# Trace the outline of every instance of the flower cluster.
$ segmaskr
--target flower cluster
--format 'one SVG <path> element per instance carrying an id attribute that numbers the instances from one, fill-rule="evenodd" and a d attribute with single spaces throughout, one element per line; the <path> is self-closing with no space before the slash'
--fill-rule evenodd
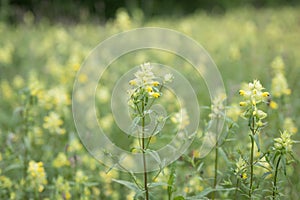
<path id="1" fill-rule="evenodd" d="M 241 113 L 241 111 L 240 107 L 236 104 L 235 103 L 231 105 L 227 108 L 226 115 L 228 117 L 235 122 L 237 121 Z"/>
<path id="2" fill-rule="evenodd" d="M 284 95 L 290 95 L 291 93 L 291 89 L 289 89 L 287 81 L 284 74 L 284 67 L 285 69 L 284 63 L 281 57 L 276 57 L 271 64 L 271 66 L 273 70 L 274 76 L 272 80 L 272 82 L 271 91 L 274 96 L 279 98 L 280 97 Z"/>
<path id="3" fill-rule="evenodd" d="M 63 125 L 63 121 L 58 114 L 54 112 L 50 112 L 48 116 L 44 117 L 44 122 L 43 126 L 44 128 L 49 130 L 51 134 L 52 133 L 56 133 L 60 135 L 62 135 L 66 133 L 66 130 L 63 128 L 60 127 Z"/>
<path id="4" fill-rule="evenodd" d="M 286 130 L 292 134 L 294 134 L 298 132 L 298 130 L 293 121 L 291 118 L 287 117 L 288 118 L 285 118 L 283 125 L 284 130 Z"/>
<path id="5" fill-rule="evenodd" d="M 84 173 L 83 171 L 79 170 L 77 172 L 76 170 L 75 181 L 76 183 L 85 184 L 83 183 L 87 182 L 88 178 Z"/>
<path id="6" fill-rule="evenodd" d="M 99 178 L 100 176 L 101 180 L 105 180 L 105 182 L 103 182 L 103 187 L 102 185 L 103 193 L 107 196 L 109 196 L 113 198 L 117 198 L 114 196 L 118 194 L 114 193 L 113 188 L 112 180 L 118 177 L 118 175 L 117 171 L 113 170 L 111 170 L 111 171 L 107 173 L 103 171 L 100 171 L 99 174 Z"/>
<path id="7" fill-rule="evenodd" d="M 171 121 L 175 124 L 177 125 L 178 130 L 183 130 L 190 124 L 189 115 L 187 114 L 187 110 L 184 108 L 182 108 L 179 112 L 175 113 L 174 114 L 171 118 Z"/>
<path id="8" fill-rule="evenodd" d="M 247 168 L 247 164 L 245 160 L 244 160 L 241 156 L 236 164 L 236 167 L 234 171 L 235 175 L 237 175 L 237 176 L 242 178 L 243 179 L 247 179 L 247 172 L 246 174 Z"/>
<path id="9" fill-rule="evenodd" d="M 55 197 L 56 199 L 61 200 L 67 200 L 71 199 L 72 196 L 70 192 L 71 190 L 71 188 L 69 182 L 65 180 L 64 179 L 62 176 L 58 176 L 58 177 L 55 181 L 55 185 L 58 191 L 58 192 Z"/>
<path id="10" fill-rule="evenodd" d="M 225 108 L 224 103 L 226 99 L 226 95 L 221 93 L 217 97 L 213 99 L 211 107 L 211 113 L 209 115 L 210 118 L 213 119 L 220 118 L 225 115 L 224 114 Z"/>
<path id="11" fill-rule="evenodd" d="M 291 133 L 289 133 L 289 132 L 285 130 L 283 133 L 282 132 L 280 138 L 275 138 L 274 141 L 274 149 L 283 153 L 283 154 L 292 152 L 292 145 L 294 142 L 291 138 Z"/>
<path id="12" fill-rule="evenodd" d="M 187 194 L 193 194 L 193 193 L 195 194 L 200 192 L 204 190 L 204 188 L 202 184 L 200 183 L 202 183 L 200 178 L 196 176 L 192 176 L 188 181 L 187 179 L 186 185 L 183 190 Z"/>
<path id="13" fill-rule="evenodd" d="M 10 180 L 11 179 L 3 175 L 1 175 L 0 178 L 0 184 L 1 188 L 11 188 L 12 186 L 12 181 Z"/>
<path id="14" fill-rule="evenodd" d="M 52 163 L 53 167 L 58 168 L 60 168 L 64 166 L 70 166 L 70 162 L 65 154 L 65 153 L 60 152 L 57 156 L 53 161 Z"/>
<path id="15" fill-rule="evenodd" d="M 248 83 L 250 84 L 245 84 L 239 92 L 239 94 L 243 97 L 243 101 L 240 102 L 240 106 L 242 107 L 244 112 L 243 112 L 242 116 L 249 119 L 250 118 L 254 118 L 255 124 L 257 127 L 261 127 L 265 124 L 261 120 L 267 117 L 267 113 L 266 113 L 258 108 L 259 104 L 263 103 L 267 103 L 267 100 L 270 95 L 269 92 L 265 92 L 263 91 L 264 89 L 259 80 L 253 80 L 255 81 Z"/>
<path id="16" fill-rule="evenodd" d="M 135 73 L 135 78 L 129 81 L 129 85 L 134 86 L 134 89 L 130 91 L 131 96 L 133 99 L 133 101 L 137 102 L 141 99 L 139 98 L 145 96 L 147 97 L 154 98 L 158 98 L 162 95 L 160 91 L 162 86 L 160 82 L 157 79 L 157 78 L 152 71 L 152 67 L 149 63 L 145 63 L 140 66 L 140 70 Z M 171 74 L 166 74 L 163 81 L 163 84 L 172 81 L 173 77 Z"/>
<path id="17" fill-rule="evenodd" d="M 29 163 L 28 171 L 28 176 L 29 182 L 30 182 L 32 187 L 39 192 L 42 192 L 44 189 L 44 187 L 47 183 L 46 174 L 44 169 L 43 162 L 39 162 L 31 161 Z"/>

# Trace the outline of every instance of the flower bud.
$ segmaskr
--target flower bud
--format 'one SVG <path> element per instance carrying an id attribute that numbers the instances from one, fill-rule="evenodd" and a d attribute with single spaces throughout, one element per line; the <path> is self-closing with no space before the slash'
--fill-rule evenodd
<path id="1" fill-rule="evenodd" d="M 262 95 L 264 97 L 269 97 L 270 96 L 269 92 L 263 92 Z"/>
<path id="2" fill-rule="evenodd" d="M 239 102 L 240 106 L 246 106 L 247 104 L 247 102 L 240 102 L 240 104 Z"/>
<path id="3" fill-rule="evenodd" d="M 239 93 L 241 96 L 245 96 L 246 92 L 244 90 L 240 90 Z"/>

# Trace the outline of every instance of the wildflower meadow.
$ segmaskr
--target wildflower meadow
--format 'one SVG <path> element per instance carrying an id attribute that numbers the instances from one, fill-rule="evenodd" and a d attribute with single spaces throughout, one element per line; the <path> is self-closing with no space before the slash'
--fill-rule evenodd
<path id="1" fill-rule="evenodd" d="M 66 200 L 71 199 L 88 200 L 92 199 L 115 200 L 149 199 L 153 200 L 232 199 L 300 199 L 300 192 L 300 139 L 299 135 L 300 117 L 300 56 L 300 8 L 287 6 L 279 8 L 236 8 L 218 16 L 199 11 L 179 18 L 161 17 L 146 19 L 141 11 L 130 14 L 124 9 L 119 9 L 114 18 L 104 23 L 81 22 L 74 24 L 53 23 L 43 19 L 36 23 L 32 12 L 25 13 L 21 23 L 15 24 L 0 20 L 0 199 Z M 135 50 L 112 59 L 114 51 L 104 50 L 99 58 L 93 49 L 102 42 L 119 34 L 144 27 L 158 27 L 173 31 L 201 45 L 206 53 L 202 70 L 197 71 L 188 60 L 170 51 L 148 48 Z M 212 91 L 208 85 L 217 82 L 217 75 L 205 79 L 209 69 L 205 62 L 213 63 L 221 76 L 223 91 Z M 85 70 L 84 66 L 99 65 L 88 60 L 89 56 L 109 65 L 101 74 L 101 78 L 97 77 L 98 72 Z M 182 42 L 167 34 L 158 44 L 171 40 L 178 50 L 183 49 Z M 121 42 L 112 47 L 116 52 L 123 48 Z M 194 49 L 184 49 L 188 56 L 195 54 Z M 96 127 L 102 132 L 92 132 L 93 122 L 97 123 Z M 81 102 L 93 102 L 87 106 Z M 202 57 L 196 53 L 196 60 Z M 144 41 L 151 39 L 145 36 Z"/>

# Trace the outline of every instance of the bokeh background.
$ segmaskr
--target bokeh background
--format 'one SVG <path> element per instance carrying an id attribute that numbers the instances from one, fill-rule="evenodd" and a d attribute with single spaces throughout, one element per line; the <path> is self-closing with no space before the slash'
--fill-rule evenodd
<path id="1" fill-rule="evenodd" d="M 133 199 L 134 193 L 127 188 L 112 181 L 112 178 L 130 180 L 127 174 L 112 170 L 108 173 L 109 167 L 101 165 L 89 155 L 78 138 L 72 117 L 71 106 L 72 89 L 76 74 L 85 58 L 94 47 L 106 38 L 123 31 L 146 26 L 168 28 L 180 31 L 200 43 L 207 51 L 218 67 L 222 75 L 227 93 L 228 112 L 236 125 L 231 134 L 235 141 L 226 143 L 220 162 L 220 184 L 227 188 L 230 180 L 234 180 L 232 173 L 239 155 L 248 155 L 249 143 L 247 122 L 238 117 L 239 90 L 241 83 L 259 79 L 278 106 L 266 108 L 268 113 L 268 124 L 260 136 L 264 150 L 271 146 L 273 139 L 280 136 L 280 130 L 287 129 L 292 132 L 294 140 L 300 140 L 298 129 L 300 125 L 300 95 L 299 91 L 300 65 L 300 9 L 298 0 L 256 0 L 232 1 L 212 0 L 163 1 L 151 0 L 132 1 L 128 0 L 73 1 L 1 0 L 0 5 L 0 186 L 0 199 Z M 147 50 L 126 55 L 115 61 L 99 84 L 96 99 L 100 124 L 114 143 L 129 151 L 133 148 L 134 140 L 121 132 L 115 123 L 109 109 L 111 92 L 114 83 L 110 80 L 117 80 L 127 69 L 149 61 L 176 67 L 192 82 L 200 84 L 195 88 L 201 107 L 201 121 L 199 125 L 199 132 L 192 145 L 182 158 L 176 162 L 176 194 L 186 197 L 196 195 L 212 185 L 213 169 L 213 154 L 199 160 L 199 148 L 209 117 L 210 101 L 204 81 L 194 73 L 192 67 L 182 59 L 169 53 Z M 285 199 L 299 199 L 299 162 L 293 162 L 288 167 L 286 176 L 281 174 L 281 192 L 286 195 Z M 155 140 L 153 146 L 159 148 L 171 139 L 172 134 L 163 134 Z M 157 199 L 166 199 L 167 189 L 165 185 L 154 188 Z M 157 178 L 161 181 L 167 181 L 171 170 L 167 167 L 164 173 Z M 232 198 L 232 192 L 228 190 L 219 194 L 220 198 Z M 171 95 L 165 95 L 167 105 L 177 107 L 177 102 L 171 103 L 167 101 L 175 98 Z M 299 144 L 294 144 L 295 158 L 299 159 L 300 149 Z M 172 120 L 166 126 L 165 133 L 173 133 Z M 76 78 L 84 84 L 90 78 L 84 75 Z M 260 187 L 266 190 L 262 194 L 267 195 L 271 182 Z M 265 171 L 256 170 L 256 176 L 263 176 Z"/>

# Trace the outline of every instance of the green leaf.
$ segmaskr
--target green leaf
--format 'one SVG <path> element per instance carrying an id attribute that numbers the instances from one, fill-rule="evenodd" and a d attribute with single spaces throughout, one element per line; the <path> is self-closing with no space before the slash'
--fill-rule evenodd
<path id="1" fill-rule="evenodd" d="M 88 182 L 83 184 L 88 187 L 97 186 L 100 184 L 96 182 Z"/>
<path id="2" fill-rule="evenodd" d="M 265 172 L 262 176 L 261 178 L 264 179 L 269 175 L 273 173 L 270 171 L 269 172 Z"/>
<path id="3" fill-rule="evenodd" d="M 220 154 L 228 165 L 230 162 L 228 159 L 228 158 L 225 151 L 224 151 L 222 147 L 219 147 L 219 152 Z"/>
<path id="4" fill-rule="evenodd" d="M 140 193 L 141 191 L 136 184 L 133 183 L 128 181 L 121 180 L 115 179 L 113 179 L 111 180 L 125 186 L 130 189 L 136 192 L 136 193 Z"/>
<path id="5" fill-rule="evenodd" d="M 11 170 L 20 169 L 24 167 L 23 164 L 21 164 L 15 163 L 17 164 L 12 164 L 5 168 L 4 172 L 7 172 Z"/>
<path id="6" fill-rule="evenodd" d="M 216 191 L 212 188 L 210 187 L 205 189 L 197 195 L 195 196 L 188 197 L 185 199 L 189 200 L 192 200 L 204 198 L 205 196 L 214 191 Z"/>
<path id="7" fill-rule="evenodd" d="M 148 187 L 148 188 L 152 188 L 160 186 L 168 186 L 168 184 L 163 182 L 153 182 L 149 184 Z"/>
<path id="8" fill-rule="evenodd" d="M 201 172 L 202 168 L 204 164 L 202 161 L 197 168 L 197 172 Z"/>
<path id="9" fill-rule="evenodd" d="M 174 164 L 171 169 L 171 173 L 168 180 L 168 186 L 167 188 L 169 199 L 171 198 L 173 193 L 175 189 L 174 190 L 174 185 L 176 176 Z"/>
<path id="10" fill-rule="evenodd" d="M 149 155 L 155 159 L 155 162 L 156 160 L 159 165 L 161 164 L 161 160 L 159 154 L 157 152 L 150 149 L 146 149 L 145 152 L 151 154 Z"/>
<path id="11" fill-rule="evenodd" d="M 134 118 L 130 127 L 130 130 L 131 132 L 134 131 L 135 128 L 137 127 L 139 122 L 140 122 L 141 117 L 139 116 L 138 116 Z"/>
<path id="12" fill-rule="evenodd" d="M 205 198 L 205 196 L 206 196 L 210 193 L 214 191 L 231 191 L 237 189 L 234 187 L 232 188 L 228 188 L 218 187 L 215 189 L 214 189 L 210 187 L 205 189 L 197 195 L 195 196 L 188 197 L 185 199 L 190 200 L 196 200 Z"/>
<path id="13" fill-rule="evenodd" d="M 260 144 L 258 136 L 258 134 L 257 134 L 253 136 L 253 138 L 255 142 L 258 149 L 258 152 L 260 152 Z"/>
<path id="14" fill-rule="evenodd" d="M 172 199 L 174 200 L 184 200 L 186 199 L 182 196 L 177 196 Z"/>

